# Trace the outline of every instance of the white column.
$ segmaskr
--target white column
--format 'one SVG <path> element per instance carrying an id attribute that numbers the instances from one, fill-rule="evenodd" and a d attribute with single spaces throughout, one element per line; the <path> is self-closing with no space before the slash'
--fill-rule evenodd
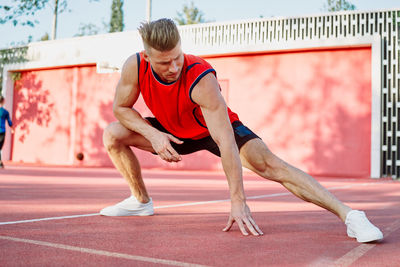
<path id="1" fill-rule="evenodd" d="M 149 23 L 151 20 L 151 16 L 152 4 L 152 0 L 147 0 L 146 7 L 146 19 Z"/>

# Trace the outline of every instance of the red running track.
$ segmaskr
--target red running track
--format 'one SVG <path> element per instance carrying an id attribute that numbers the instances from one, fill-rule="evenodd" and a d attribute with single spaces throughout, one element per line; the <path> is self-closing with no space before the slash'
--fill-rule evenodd
<path id="1" fill-rule="evenodd" d="M 144 171 L 144 178 L 155 205 L 155 216 L 145 217 L 105 217 L 97 215 L 100 209 L 124 199 L 129 193 L 126 183 L 114 169 L 54 168 L 46 167 L 12 166 L 0 171 L 0 266 L 193 266 L 197 265 L 208 266 L 399 266 L 400 258 L 398 251 L 400 244 L 400 182 L 386 179 L 317 178 L 340 199 L 354 208 L 365 210 L 371 221 L 382 229 L 385 239 L 378 243 L 361 244 L 346 236 L 344 224 L 334 215 L 318 207 L 300 200 L 289 193 L 279 184 L 264 180 L 251 174 L 245 173 L 245 189 L 253 216 L 264 233 L 262 237 L 242 236 L 236 225 L 227 233 L 221 231 L 227 222 L 230 208 L 227 183 L 222 173 L 169 171 Z"/>

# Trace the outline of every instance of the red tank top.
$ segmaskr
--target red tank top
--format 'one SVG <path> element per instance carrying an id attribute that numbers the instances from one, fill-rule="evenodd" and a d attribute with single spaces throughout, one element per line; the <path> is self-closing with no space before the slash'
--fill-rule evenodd
<path id="1" fill-rule="evenodd" d="M 191 94 L 193 89 L 203 76 L 211 72 L 216 76 L 216 73 L 209 63 L 199 57 L 191 55 L 184 54 L 184 62 L 181 75 L 177 81 L 170 83 L 163 82 L 153 70 L 148 62 L 144 60 L 143 53 L 137 53 L 138 69 L 138 87 L 147 106 L 161 125 L 176 137 L 181 138 L 199 139 L 208 136 L 209 132 L 207 128 L 199 105 L 194 102 L 191 98 Z M 235 121 L 239 120 L 238 116 L 228 108 L 228 113 L 231 123 Z"/>

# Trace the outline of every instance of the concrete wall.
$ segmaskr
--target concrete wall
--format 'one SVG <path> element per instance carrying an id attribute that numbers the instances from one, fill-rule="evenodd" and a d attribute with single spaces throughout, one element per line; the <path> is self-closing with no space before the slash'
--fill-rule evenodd
<path id="1" fill-rule="evenodd" d="M 318 175 L 347 176 L 369 176 L 370 157 L 371 101 L 371 48 L 352 48 L 269 53 L 205 58 L 216 68 L 224 97 L 231 108 L 238 113 L 243 122 L 251 128 L 281 157 L 308 172 Z M 112 112 L 112 101 L 115 87 L 119 78 L 119 73 L 97 74 L 95 65 L 43 69 L 24 71 L 20 80 L 15 83 L 14 106 L 14 119 L 16 126 L 11 159 L 16 162 L 64 165 L 112 166 L 102 145 L 102 132 L 105 126 L 114 119 Z M 146 152 L 136 151 L 144 168 L 221 169 L 221 163 L 205 151 L 192 156 L 185 156 L 183 162 L 176 164 L 169 164 Z M 146 115 L 151 115 L 141 101 L 135 106 Z M 79 151 L 85 155 L 84 161 L 78 161 L 75 156 Z"/>
<path id="2" fill-rule="evenodd" d="M 226 101 L 245 123 L 261 136 L 273 151 L 289 162 L 315 175 L 354 176 L 380 177 L 382 149 L 381 138 L 381 123 L 382 71 L 386 61 L 382 59 L 385 44 L 375 28 L 356 28 L 363 23 L 372 24 L 375 20 L 364 20 L 366 16 L 375 16 L 375 13 L 344 12 L 311 17 L 263 19 L 248 21 L 206 24 L 180 27 L 184 52 L 203 56 L 215 67 Z M 26 56 L 27 62 L 5 65 L 3 85 L 8 107 L 17 125 L 15 136 L 8 135 L 2 157 L 15 162 L 63 165 L 111 166 L 101 142 L 102 129 L 113 119 L 111 107 L 115 87 L 119 77 L 118 70 L 129 55 L 143 48 L 137 32 L 125 32 L 29 44 Z M 221 169 L 220 162 L 203 151 L 193 156 L 185 156 L 184 161 L 178 164 L 169 164 L 148 153 L 137 151 L 144 168 Z M 150 114 L 142 102 L 138 102 L 139 108 L 146 115 Z M 21 72 L 21 79 L 14 82 L 11 77 L 16 72 Z M 81 151 L 85 156 L 84 161 L 77 161 L 75 155 Z M 347 23 L 338 24 L 342 20 Z"/>

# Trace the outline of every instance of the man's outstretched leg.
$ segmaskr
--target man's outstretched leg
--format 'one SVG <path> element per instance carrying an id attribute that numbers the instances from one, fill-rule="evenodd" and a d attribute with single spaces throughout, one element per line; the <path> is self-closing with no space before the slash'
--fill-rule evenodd
<path id="1" fill-rule="evenodd" d="M 145 138 L 127 129 L 117 122 L 109 124 L 103 133 L 103 142 L 112 161 L 117 169 L 128 182 L 132 196 L 115 205 L 102 209 L 100 213 L 101 215 L 110 216 L 145 216 L 154 214 L 152 199 L 149 197 L 144 183 L 142 178 L 140 164 L 129 146 L 134 146 L 142 149 L 152 151 L 151 145 Z"/>
<path id="2" fill-rule="evenodd" d="M 383 238 L 382 232 L 376 227 L 370 223 L 363 212 L 354 210 L 341 202 L 332 194 L 321 185 L 312 177 L 304 172 L 288 164 L 277 157 L 270 151 L 261 139 L 252 139 L 245 144 L 240 150 L 240 154 L 243 166 L 253 171 L 263 177 L 280 183 L 291 192 L 298 197 L 304 200 L 315 204 L 337 215 L 347 226 L 347 233 L 349 237 L 357 238 L 357 242 L 369 242 L 379 240 Z"/>

